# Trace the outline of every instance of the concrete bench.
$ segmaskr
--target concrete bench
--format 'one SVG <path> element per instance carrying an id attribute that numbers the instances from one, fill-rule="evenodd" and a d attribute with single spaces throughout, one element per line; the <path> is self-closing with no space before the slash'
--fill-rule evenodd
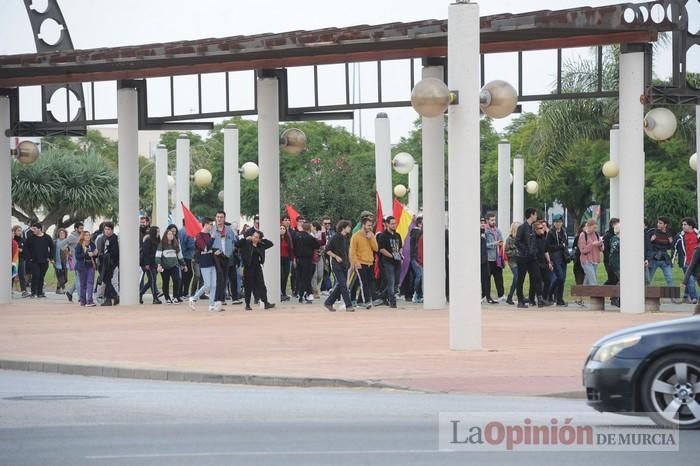
<path id="1" fill-rule="evenodd" d="M 619 285 L 574 285 L 571 289 L 571 295 L 581 297 L 589 297 L 591 301 L 590 309 L 599 310 L 605 309 L 605 298 L 619 297 Z M 647 286 L 645 289 L 645 311 L 655 312 L 660 310 L 660 302 L 661 298 L 679 299 L 681 296 L 680 291 L 680 287 L 669 287 Z"/>

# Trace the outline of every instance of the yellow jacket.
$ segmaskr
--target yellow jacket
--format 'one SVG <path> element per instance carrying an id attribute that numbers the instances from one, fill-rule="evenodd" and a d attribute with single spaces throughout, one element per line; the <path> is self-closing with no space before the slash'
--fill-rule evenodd
<path id="1" fill-rule="evenodd" d="M 371 239 L 367 239 L 363 230 L 361 230 L 352 235 L 350 246 L 350 256 L 351 264 L 372 265 L 374 262 L 374 255 L 378 250 L 378 244 L 375 235 Z"/>

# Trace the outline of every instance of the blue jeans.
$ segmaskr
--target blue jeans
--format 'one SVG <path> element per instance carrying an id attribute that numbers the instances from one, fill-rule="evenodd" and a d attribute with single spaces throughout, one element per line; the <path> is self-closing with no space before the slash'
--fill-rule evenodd
<path id="1" fill-rule="evenodd" d="M 691 278 L 686 286 L 685 293 L 686 294 L 692 299 L 697 299 L 697 293 L 695 285 L 695 281 L 696 281 L 693 276 Z M 683 266 L 683 270 L 685 274 L 686 272 L 687 274 L 688 266 Z"/>
<path id="2" fill-rule="evenodd" d="M 657 268 L 661 268 L 667 284 L 669 286 L 673 286 L 672 268 L 671 264 L 663 260 L 651 260 L 649 264 L 649 281 L 652 282 Z"/>
<path id="3" fill-rule="evenodd" d="M 559 302 L 563 301 L 563 294 L 565 282 L 566 282 L 567 268 L 566 264 L 562 261 L 553 261 L 553 278 L 550 287 L 548 295 L 554 295 L 556 301 Z"/>
<path id="4" fill-rule="evenodd" d="M 511 287 L 508 294 L 508 299 L 512 300 L 513 296 L 516 292 L 518 284 L 518 270 L 517 263 L 508 261 L 510 262 L 508 264 L 513 276 Z"/>
<path id="5" fill-rule="evenodd" d="M 196 293 L 192 297 L 193 300 L 198 300 L 202 294 L 204 294 L 206 290 L 209 298 L 209 306 L 213 307 L 216 300 L 215 298 L 217 283 L 217 278 L 216 267 L 212 266 L 210 267 L 200 267 L 202 278 L 204 283 L 202 287 L 198 289 Z"/>
<path id="6" fill-rule="evenodd" d="M 387 258 L 382 258 L 381 268 L 385 284 L 385 288 L 382 294 L 384 298 L 388 303 L 390 305 L 396 305 L 396 291 L 400 277 L 400 263 Z"/>
<path id="7" fill-rule="evenodd" d="M 347 285 L 347 277 L 348 269 L 343 265 L 338 265 L 335 260 L 331 265 L 332 272 L 335 278 L 335 284 L 324 303 L 326 305 L 333 305 L 341 296 L 347 309 L 351 308 L 352 304 L 349 291 Z"/>
<path id="8" fill-rule="evenodd" d="M 582 261 L 581 266 L 584 271 L 585 275 L 584 281 L 583 285 L 597 285 L 597 268 L 598 264 L 592 263 L 591 262 L 583 263 Z"/>
<path id="9" fill-rule="evenodd" d="M 423 299 L 423 288 L 422 284 L 423 272 L 423 267 L 418 264 L 417 260 L 412 259 L 410 265 L 414 275 L 414 281 L 413 285 L 416 299 Z"/>

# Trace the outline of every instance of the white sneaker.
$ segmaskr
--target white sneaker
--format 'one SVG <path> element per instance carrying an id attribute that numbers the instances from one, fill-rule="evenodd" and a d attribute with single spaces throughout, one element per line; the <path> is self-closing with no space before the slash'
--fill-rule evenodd
<path id="1" fill-rule="evenodd" d="M 188 300 L 190 309 L 193 311 L 196 310 L 196 301 L 192 298 L 190 297 Z"/>
<path id="2" fill-rule="evenodd" d="M 215 301 L 214 305 L 213 307 L 215 312 L 222 312 L 223 310 L 223 306 L 221 301 Z"/>
<path id="3" fill-rule="evenodd" d="M 209 306 L 208 309 L 209 312 L 216 312 L 216 310 L 215 306 Z"/>
<path id="4" fill-rule="evenodd" d="M 499 296 L 497 300 L 499 302 L 504 302 L 506 299 L 505 295 L 501 295 L 503 296 Z"/>

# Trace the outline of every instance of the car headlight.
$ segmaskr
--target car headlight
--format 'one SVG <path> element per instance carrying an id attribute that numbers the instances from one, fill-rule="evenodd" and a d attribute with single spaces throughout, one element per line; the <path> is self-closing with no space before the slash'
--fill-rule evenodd
<path id="1" fill-rule="evenodd" d="M 641 340 L 641 336 L 637 335 L 614 340 L 604 344 L 596 351 L 592 359 L 599 362 L 606 362 L 615 356 L 624 349 L 634 346 Z"/>

